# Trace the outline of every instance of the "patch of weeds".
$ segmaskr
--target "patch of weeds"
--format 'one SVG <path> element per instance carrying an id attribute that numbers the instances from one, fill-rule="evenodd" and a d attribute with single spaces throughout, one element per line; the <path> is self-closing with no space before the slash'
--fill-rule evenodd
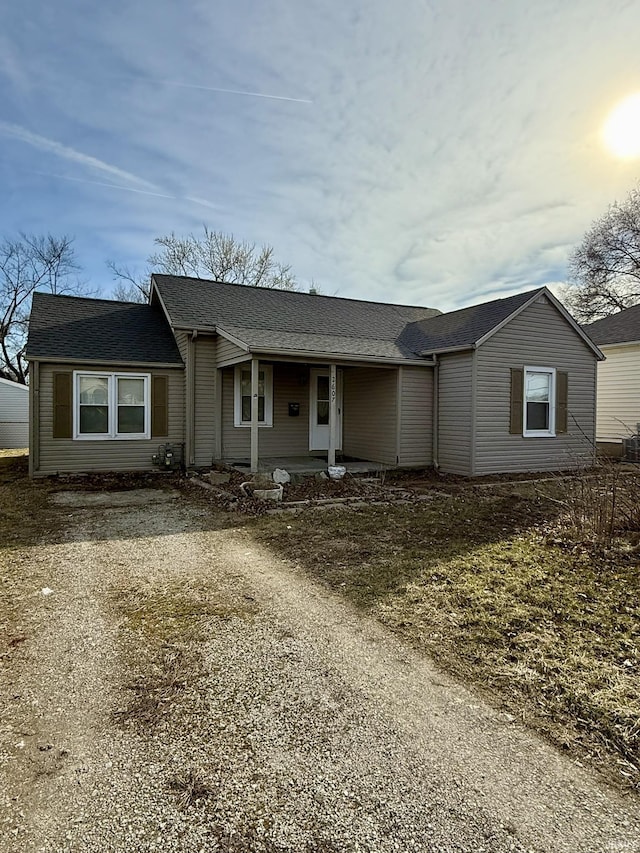
<path id="1" fill-rule="evenodd" d="M 424 504 L 396 507 L 368 507 L 346 513 L 323 513 L 321 522 L 312 510 L 286 519 L 274 515 L 253 524 L 253 534 L 308 572 L 311 577 L 343 595 L 419 649 L 426 651 L 445 669 L 468 682 L 573 755 L 588 759 L 618 783 L 640 788 L 640 697 L 637 686 L 640 670 L 640 558 L 636 551 L 593 551 L 556 542 L 549 535 L 564 507 L 528 487 L 500 484 L 494 488 L 474 489 Z"/>
<path id="2" fill-rule="evenodd" d="M 254 601 L 225 599 L 219 592 L 204 585 L 172 582 L 163 587 L 139 588 L 117 588 L 112 591 L 112 600 L 122 620 L 122 651 L 127 671 L 135 671 L 135 677 L 124 685 L 129 697 L 126 703 L 111 714 L 117 724 L 124 726 L 133 725 L 140 731 L 155 727 L 178 709 L 184 695 L 197 684 L 204 672 L 200 645 L 216 620 L 235 618 L 250 618 L 257 610 Z"/>
<path id="3" fill-rule="evenodd" d="M 213 794 L 213 788 L 208 782 L 204 773 L 200 768 L 192 767 L 183 770 L 172 776 L 169 782 L 169 787 L 177 793 L 178 806 L 182 809 L 186 809 L 197 804 L 202 800 L 209 797 Z"/>
<path id="4" fill-rule="evenodd" d="M 171 646 L 162 648 L 156 660 L 152 662 L 130 682 L 125 686 L 130 695 L 129 700 L 124 707 L 119 708 L 112 712 L 112 719 L 121 726 L 133 725 L 142 730 L 156 727 L 163 717 L 171 711 L 174 704 L 185 687 L 187 678 L 191 678 L 199 668 L 199 662 L 194 655 L 190 655 L 182 648 Z"/>

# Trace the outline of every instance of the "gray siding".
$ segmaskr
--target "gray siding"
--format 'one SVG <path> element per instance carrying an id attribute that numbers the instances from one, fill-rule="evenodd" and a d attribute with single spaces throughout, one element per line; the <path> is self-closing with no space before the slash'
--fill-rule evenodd
<path id="1" fill-rule="evenodd" d="M 345 455 L 395 466 L 397 459 L 397 369 L 352 368 L 344 370 L 344 379 L 343 448 Z"/>
<path id="2" fill-rule="evenodd" d="M 28 448 L 29 440 L 28 424 L 29 420 L 29 392 L 26 386 L 0 379 L 0 448 L 6 449 L 13 448 Z"/>
<path id="3" fill-rule="evenodd" d="M 636 432 L 637 426 L 640 421 L 640 344 L 625 346 L 601 346 L 607 360 L 598 364 L 597 412 L 597 440 L 603 442 L 620 441 Z"/>
<path id="4" fill-rule="evenodd" d="M 433 429 L 433 370 L 414 367 L 403 367 L 401 371 L 400 447 L 398 465 L 408 467 L 419 467 L 432 465 Z"/>
<path id="5" fill-rule="evenodd" d="M 565 469 L 592 457 L 594 440 L 596 361 L 594 354 L 548 300 L 533 303 L 477 350 L 475 438 L 475 464 L 473 473 L 478 475 L 496 472 L 520 472 Z M 527 438 L 509 433 L 510 409 L 510 368 L 521 368 L 525 366 L 551 367 L 568 372 L 568 433 L 554 437 Z"/>
<path id="6" fill-rule="evenodd" d="M 157 452 L 158 444 L 167 442 L 184 443 L 184 378 L 182 369 L 142 369 L 131 371 L 165 375 L 169 378 L 169 438 L 155 438 L 148 440 L 99 440 L 95 441 L 64 439 L 52 439 L 53 419 L 53 373 L 57 371 L 71 371 L 70 365 L 40 364 L 40 426 L 39 431 L 40 453 L 40 464 L 35 476 L 67 472 L 72 473 L 95 471 L 133 471 L 156 470 L 152 464 L 151 455 Z M 77 365 L 75 370 L 93 370 L 93 366 Z M 120 367 L 112 368 L 114 372 L 123 373 L 128 372 Z"/>
<path id="7" fill-rule="evenodd" d="M 308 455 L 309 451 L 309 398 L 308 369 L 304 365 L 276 363 L 273 366 L 273 387 L 274 391 L 273 412 L 273 427 L 259 427 L 259 456 L 264 457 Z M 223 412 L 222 454 L 225 460 L 244 459 L 250 458 L 250 429 L 246 427 L 234 427 L 234 367 L 222 369 L 223 381 L 222 408 Z M 300 404 L 300 413 L 298 417 L 289 417 L 288 410 L 288 402 L 296 402 Z"/>
<path id="8" fill-rule="evenodd" d="M 195 401 L 194 442 L 195 466 L 211 466 L 215 452 L 215 415 L 216 339 L 212 337 L 198 336 L 194 343 L 194 391 Z"/>
<path id="9" fill-rule="evenodd" d="M 439 375 L 438 430 L 438 460 L 440 469 L 444 472 L 465 475 L 471 475 L 472 413 L 472 377 L 473 355 L 472 351 L 442 356 L 440 360 Z"/>
<path id="10" fill-rule="evenodd" d="M 239 347 L 224 338 L 219 336 L 217 339 L 217 359 L 218 363 L 237 358 L 248 358 L 248 353 L 243 350 Z"/>
<path id="11" fill-rule="evenodd" d="M 186 365 L 187 355 L 189 335 L 183 331 L 178 331 L 173 333 L 182 358 Z"/>

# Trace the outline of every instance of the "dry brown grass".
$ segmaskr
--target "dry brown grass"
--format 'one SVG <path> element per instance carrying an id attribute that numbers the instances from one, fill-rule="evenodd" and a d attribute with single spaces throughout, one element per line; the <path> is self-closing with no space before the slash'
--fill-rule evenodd
<path id="1" fill-rule="evenodd" d="M 565 538 L 557 541 L 550 531 L 558 525 L 563 506 L 536 493 L 533 486 L 501 484 L 494 489 L 468 490 L 425 504 L 390 507 L 272 517 L 254 522 L 254 535 L 302 565 L 315 578 L 343 594 L 419 648 L 430 654 L 442 667 L 465 680 L 576 757 L 590 760 L 611 778 L 627 786 L 640 787 L 640 562 L 635 550 L 625 547 L 596 553 Z"/>

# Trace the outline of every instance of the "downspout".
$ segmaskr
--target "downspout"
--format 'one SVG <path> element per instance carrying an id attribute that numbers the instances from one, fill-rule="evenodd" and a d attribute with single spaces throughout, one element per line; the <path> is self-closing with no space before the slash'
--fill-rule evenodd
<path id="1" fill-rule="evenodd" d="M 440 364 L 437 355 L 433 355 L 434 364 L 433 371 L 433 416 L 432 439 L 432 462 L 434 470 L 439 470 L 439 368 Z"/>
<path id="2" fill-rule="evenodd" d="M 40 463 L 40 377 L 39 362 L 33 360 L 29 367 L 29 398 L 30 410 L 29 427 L 30 431 L 29 460 L 29 476 L 33 477 L 35 473 L 39 471 Z"/>
<path id="3" fill-rule="evenodd" d="M 186 426 L 187 438 L 187 465 L 191 467 L 195 466 L 195 372 L 196 368 L 195 359 L 195 341 L 198 333 L 195 328 L 188 338 L 187 361 L 187 422 Z"/>

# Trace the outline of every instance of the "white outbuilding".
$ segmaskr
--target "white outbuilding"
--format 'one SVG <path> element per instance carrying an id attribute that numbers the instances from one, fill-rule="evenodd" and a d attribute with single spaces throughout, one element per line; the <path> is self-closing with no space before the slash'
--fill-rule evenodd
<path id="1" fill-rule="evenodd" d="M 26 448 L 29 444 L 29 392 L 27 386 L 6 379 L 0 378 L 0 449 L 19 448 Z"/>

